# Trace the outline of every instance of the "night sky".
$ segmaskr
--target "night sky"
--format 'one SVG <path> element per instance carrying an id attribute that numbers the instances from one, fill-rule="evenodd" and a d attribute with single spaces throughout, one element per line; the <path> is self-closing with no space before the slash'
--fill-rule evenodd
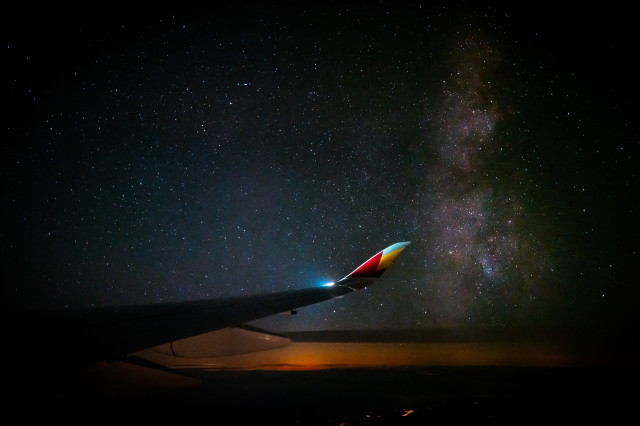
<path id="1" fill-rule="evenodd" d="M 5 275 L 2 286 L 3 307 L 26 309 L 100 306 L 193 300 L 303 288 L 342 278 L 378 251 L 398 241 L 412 241 L 376 285 L 364 291 L 300 310 L 299 316 L 272 319 L 275 331 L 308 330 L 571 326 L 610 330 L 637 326 L 637 266 L 638 130 L 637 49 L 630 11 L 622 9 L 557 11 L 552 3 L 521 6 L 381 1 L 377 2 L 321 2 L 321 6 L 250 3 L 200 10 L 135 10 L 99 7 L 95 11 L 21 10 L 4 14 L 5 135 L 2 146 L 3 219 L 0 240 Z"/>

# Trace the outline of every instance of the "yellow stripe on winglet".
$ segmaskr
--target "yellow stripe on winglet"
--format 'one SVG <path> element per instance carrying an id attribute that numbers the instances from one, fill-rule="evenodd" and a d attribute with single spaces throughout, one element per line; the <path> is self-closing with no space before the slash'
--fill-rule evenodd
<path id="1" fill-rule="evenodd" d="M 410 242 L 403 242 L 401 243 L 397 243 L 389 247 L 383 251 L 383 254 L 378 264 L 377 271 L 385 269 L 391 264 L 400 253 Z"/>

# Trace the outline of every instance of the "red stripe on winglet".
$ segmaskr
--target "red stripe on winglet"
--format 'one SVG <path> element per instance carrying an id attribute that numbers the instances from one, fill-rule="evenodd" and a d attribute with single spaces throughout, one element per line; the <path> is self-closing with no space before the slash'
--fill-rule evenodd
<path id="1" fill-rule="evenodd" d="M 376 276 L 376 271 L 383 253 L 384 252 L 380 252 L 374 256 L 350 274 L 349 277 L 375 276 Z"/>

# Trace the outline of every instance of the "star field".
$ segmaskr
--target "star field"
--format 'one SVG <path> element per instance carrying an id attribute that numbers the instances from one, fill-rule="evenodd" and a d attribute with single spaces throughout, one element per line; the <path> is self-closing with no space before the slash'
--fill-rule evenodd
<path id="1" fill-rule="evenodd" d="M 452 327 L 488 327 L 587 324 L 627 325 L 628 299 L 635 291 L 637 250 L 630 237 L 636 230 L 638 132 L 629 108 L 639 100 L 627 77 L 629 43 L 623 30 L 600 36 L 585 35 L 588 26 L 558 17 L 548 20 L 529 10 L 496 6 L 331 2 L 326 6 L 286 8 L 275 4 L 246 4 L 199 13 L 140 13 L 48 19 L 21 12 L 5 32 L 9 106 L 3 151 L 5 217 L 1 239 L 3 257 L 16 278 L 2 285 L 7 306 L 30 308 L 152 303 L 259 293 L 306 287 L 341 278 L 377 251 L 400 240 L 412 242 L 377 284 L 360 293 L 302 309 L 297 317 L 270 318 L 281 330 Z M 600 24 L 609 25 L 615 16 L 603 15 Z"/>

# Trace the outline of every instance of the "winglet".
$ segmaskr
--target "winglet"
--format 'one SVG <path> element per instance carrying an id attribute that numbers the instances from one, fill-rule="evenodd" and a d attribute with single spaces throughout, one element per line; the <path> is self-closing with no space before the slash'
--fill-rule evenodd
<path id="1" fill-rule="evenodd" d="M 379 252 L 357 268 L 352 272 L 340 280 L 336 283 L 350 288 L 354 290 L 358 290 L 366 287 L 379 278 L 400 253 L 411 242 L 400 242 L 392 245 Z"/>

